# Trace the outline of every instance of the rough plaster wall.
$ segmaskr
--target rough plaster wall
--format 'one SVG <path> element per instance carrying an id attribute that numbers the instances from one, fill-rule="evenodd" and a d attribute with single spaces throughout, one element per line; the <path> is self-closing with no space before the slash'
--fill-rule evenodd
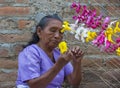
<path id="1" fill-rule="evenodd" d="M 74 1 L 74 0 L 0 0 L 0 57 L 12 57 L 14 58 L 19 52 L 20 49 L 21 51 L 21 45 L 26 43 L 31 37 L 32 32 L 36 31 L 35 30 L 35 26 L 44 15 L 49 14 L 58 13 L 63 19 L 68 21 L 71 23 L 73 23 L 72 17 L 74 13 L 70 8 L 71 3 Z M 111 19 L 118 19 L 120 14 L 120 7 L 119 0 L 115 0 L 114 2 L 111 0 L 103 1 L 105 0 L 98 1 L 100 0 L 75 0 L 77 2 L 81 2 L 81 5 L 87 5 L 89 9 L 97 9 L 97 14 L 101 13 L 100 12 L 104 13 L 104 16 L 108 16 L 107 15 L 111 16 Z M 88 48 L 88 53 L 96 56 L 98 57 L 102 54 L 100 52 L 92 47 L 91 49 L 91 46 L 89 50 Z M 71 37 L 72 36 L 68 35 L 70 37 L 66 37 L 68 41 L 68 43 L 73 44 L 71 43 L 76 44 L 80 43 L 78 40 L 77 43 L 73 42 L 71 42 Z M 80 44 L 83 45 L 85 44 Z M 112 10 L 111 8 L 112 6 Z M 112 11 L 112 15 L 111 13 Z M 75 39 L 74 41 L 76 41 Z M 91 55 L 90 57 L 92 57 Z M 92 49 L 94 50 L 91 50 Z"/>

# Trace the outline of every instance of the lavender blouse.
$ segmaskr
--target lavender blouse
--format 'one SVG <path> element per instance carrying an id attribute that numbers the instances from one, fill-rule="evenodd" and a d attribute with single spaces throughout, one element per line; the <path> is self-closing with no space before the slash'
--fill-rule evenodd
<path id="1" fill-rule="evenodd" d="M 38 77 L 42 75 L 50 69 L 54 64 L 44 51 L 39 47 L 35 44 L 33 44 L 27 47 L 21 52 L 20 53 L 18 57 L 18 76 L 16 82 L 17 87 L 19 85 L 28 86 L 26 82 L 24 81 L 28 80 Z M 48 84 L 47 88 L 61 88 L 61 84 L 63 83 L 64 79 L 64 77 L 71 73 L 72 73 L 73 69 L 72 65 L 70 64 L 72 63 L 68 63 L 68 64 L 64 66 L 52 81 Z M 54 49 L 53 53 L 55 60 L 56 62 L 60 54 L 59 50 L 57 48 L 55 49 Z"/>

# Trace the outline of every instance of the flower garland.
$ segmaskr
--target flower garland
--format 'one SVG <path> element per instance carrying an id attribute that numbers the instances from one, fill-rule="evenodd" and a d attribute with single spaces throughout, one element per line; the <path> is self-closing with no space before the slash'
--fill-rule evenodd
<path id="1" fill-rule="evenodd" d="M 96 10 L 88 10 L 86 5 L 82 6 L 81 7 L 80 3 L 73 2 L 71 6 L 71 9 L 75 10 L 75 14 L 77 14 L 72 18 L 76 21 L 75 22 L 74 24 L 70 24 L 69 22 L 65 21 L 63 23 L 63 29 L 61 31 L 62 33 L 66 31 L 68 31 L 73 34 L 74 34 L 75 38 L 78 40 L 82 41 L 84 43 L 89 43 L 93 45 L 98 47 L 100 50 L 105 52 L 110 53 L 116 52 L 116 54 L 120 56 L 120 35 L 119 37 L 120 29 L 120 22 L 116 20 L 117 21 L 112 21 L 111 23 L 110 18 L 110 17 L 101 18 L 103 17 L 101 13 L 99 16 L 96 16 Z M 62 52 L 65 51 L 67 50 L 64 50 L 64 48 L 63 49 L 63 51 L 62 50 L 62 48 L 60 48 L 61 52 L 64 53 Z M 62 45 L 65 47 L 67 46 L 67 42 L 65 46 L 65 44 Z M 116 26 L 113 26 L 114 25 Z"/>

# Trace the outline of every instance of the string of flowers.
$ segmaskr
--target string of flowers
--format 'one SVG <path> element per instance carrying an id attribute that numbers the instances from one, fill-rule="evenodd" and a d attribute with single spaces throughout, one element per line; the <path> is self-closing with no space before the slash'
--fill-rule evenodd
<path id="1" fill-rule="evenodd" d="M 90 10 L 86 7 L 88 6 L 83 5 L 83 6 L 79 3 L 73 2 L 71 6 L 69 7 L 74 10 L 75 10 L 75 15 L 73 16 L 73 20 L 75 20 L 75 23 L 74 24 L 70 24 L 68 21 L 64 21 L 63 24 L 63 29 L 61 31 L 62 33 L 66 31 L 68 31 L 75 36 L 76 39 L 83 42 L 84 43 L 88 43 L 94 45 L 94 46 L 99 48 L 100 50 L 101 51 L 109 53 L 113 53 L 115 52 L 116 54 L 120 56 L 120 35 L 119 37 L 120 29 L 120 22 L 118 20 L 114 21 L 111 21 L 109 16 L 108 16 L 104 18 L 103 17 L 102 13 L 98 16 L 97 17 L 96 10 Z M 65 44 L 62 45 L 65 46 Z M 67 47 L 67 42 L 66 45 Z M 61 47 L 60 50 L 62 49 Z"/>

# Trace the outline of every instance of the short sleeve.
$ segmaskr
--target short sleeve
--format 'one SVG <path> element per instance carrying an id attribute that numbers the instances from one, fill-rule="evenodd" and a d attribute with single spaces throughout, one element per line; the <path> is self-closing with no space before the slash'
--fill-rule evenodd
<path id="1" fill-rule="evenodd" d="M 22 81 L 24 81 L 32 79 L 40 76 L 40 57 L 38 51 L 32 47 L 33 48 L 30 47 L 28 48 L 27 48 L 22 52 L 19 54 L 18 59 L 19 63 L 18 61 L 19 66 L 18 64 L 19 68 L 19 74 L 21 78 Z"/>
<path id="2" fill-rule="evenodd" d="M 65 69 L 64 73 L 65 71 L 65 76 L 66 76 L 72 73 L 73 71 L 73 67 L 70 61 L 66 66 L 65 64 L 64 71 Z"/>

